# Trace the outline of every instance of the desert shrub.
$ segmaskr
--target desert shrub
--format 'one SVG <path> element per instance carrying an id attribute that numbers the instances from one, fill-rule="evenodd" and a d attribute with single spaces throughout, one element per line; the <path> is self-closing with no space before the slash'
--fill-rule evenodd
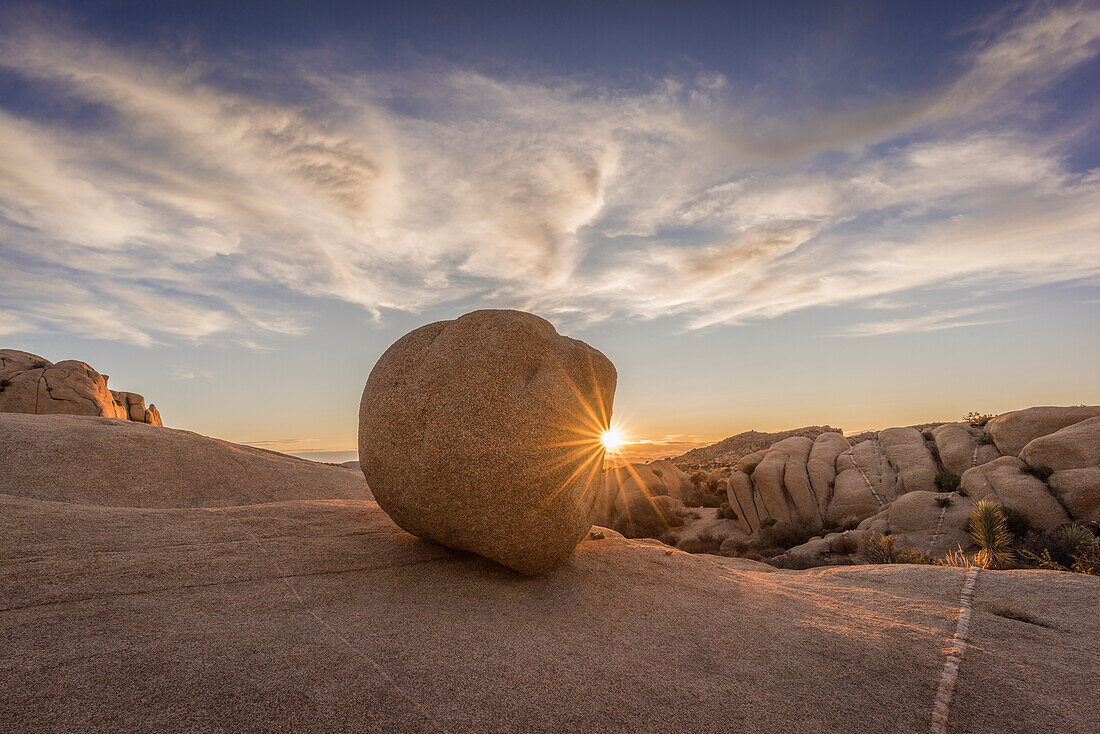
<path id="1" fill-rule="evenodd" d="M 926 428 L 921 431 L 922 436 L 929 441 L 933 441 L 934 439 L 933 432 L 933 428 Z"/>
<path id="2" fill-rule="evenodd" d="M 804 543 L 817 535 L 815 530 L 804 524 L 794 524 L 785 522 L 777 522 L 762 528 L 759 534 L 761 546 L 765 548 L 776 548 L 785 550 Z"/>
<path id="3" fill-rule="evenodd" d="M 978 445 L 992 445 L 994 442 L 992 435 L 987 432 L 983 432 L 976 440 Z"/>
<path id="4" fill-rule="evenodd" d="M 955 550 L 950 551 L 944 556 L 934 562 L 936 565 L 959 568 L 968 568 L 973 565 L 970 560 L 960 546 Z"/>
<path id="5" fill-rule="evenodd" d="M 1072 571 L 1096 576 L 1100 576 L 1100 543 L 1094 542 L 1090 548 L 1078 554 L 1075 558 L 1075 562 L 1071 569 Z"/>
<path id="6" fill-rule="evenodd" d="M 916 550 L 899 548 L 893 535 L 880 536 L 873 531 L 862 543 L 860 550 L 869 563 L 876 564 L 928 564 L 932 561 L 924 554 Z"/>
<path id="7" fill-rule="evenodd" d="M 935 501 L 939 507 L 944 508 L 949 507 L 952 503 L 951 497 L 946 494 L 940 494 L 935 497 Z"/>
<path id="8" fill-rule="evenodd" d="M 606 537 L 604 532 L 600 531 L 591 531 L 588 537 L 592 540 L 602 540 Z"/>
<path id="9" fill-rule="evenodd" d="M 1086 524 L 1078 523 L 1068 523 L 1045 533 L 1029 532 L 1020 546 L 1019 556 L 1030 567 L 1051 570 L 1070 571 L 1095 575 L 1100 575 L 1100 543 Z"/>
<path id="10" fill-rule="evenodd" d="M 1008 529 L 1005 515 L 1000 505 L 987 500 L 982 500 L 975 505 L 967 522 L 967 529 L 971 537 L 980 549 L 975 559 L 977 565 L 983 568 L 994 569 L 1006 568 L 1015 558 L 1011 547 L 1013 539 Z"/>
<path id="11" fill-rule="evenodd" d="M 738 516 L 731 506 L 728 502 L 722 502 L 719 506 L 716 515 L 717 519 L 731 519 L 736 520 Z"/>
<path id="12" fill-rule="evenodd" d="M 1005 516 L 1007 527 L 1009 531 L 1016 539 L 1020 539 L 1024 538 L 1031 528 L 1030 521 L 1027 515 L 1021 511 L 1007 506 L 1002 506 L 1002 510 Z"/>
<path id="13" fill-rule="evenodd" d="M 689 478 L 692 483 L 697 486 L 703 483 L 708 477 L 707 473 L 701 470 L 697 470 L 691 474 Z"/>
<path id="14" fill-rule="evenodd" d="M 945 471 L 937 474 L 934 481 L 935 486 L 939 492 L 949 492 L 956 491 L 960 485 L 960 479 L 959 475 Z"/>
<path id="15" fill-rule="evenodd" d="M 792 570 L 804 570 L 822 565 L 815 558 L 799 555 L 793 556 L 789 554 L 781 554 L 766 559 L 767 563 L 777 568 Z"/>
<path id="16" fill-rule="evenodd" d="M 712 534 L 705 530 L 694 537 L 676 541 L 676 547 L 683 551 L 694 554 L 704 553 L 719 554 L 723 539 Z"/>
<path id="17" fill-rule="evenodd" d="M 852 535 L 846 533 L 833 541 L 830 549 L 832 553 L 839 555 L 849 555 L 856 552 L 860 546 Z"/>
<path id="18" fill-rule="evenodd" d="M 1021 472 L 1032 475 L 1042 481 L 1046 482 L 1054 472 L 1052 468 L 1046 465 L 1040 465 L 1032 466 L 1026 465 L 1021 468 Z"/>
<path id="19" fill-rule="evenodd" d="M 831 520 L 823 520 L 821 530 L 823 534 L 828 534 L 838 532 L 840 531 L 840 526 L 835 522 Z"/>
<path id="20" fill-rule="evenodd" d="M 963 497 L 967 497 L 968 493 L 965 488 L 960 485 L 955 491 L 956 491 L 956 493 Z"/>
<path id="21" fill-rule="evenodd" d="M 755 470 L 759 464 L 759 462 L 750 462 L 746 464 L 739 467 L 740 470 L 746 474 L 751 475 Z"/>
<path id="22" fill-rule="evenodd" d="M 972 426 L 981 427 L 985 426 L 993 416 L 989 414 L 982 414 L 975 411 L 970 411 L 963 419 Z"/>

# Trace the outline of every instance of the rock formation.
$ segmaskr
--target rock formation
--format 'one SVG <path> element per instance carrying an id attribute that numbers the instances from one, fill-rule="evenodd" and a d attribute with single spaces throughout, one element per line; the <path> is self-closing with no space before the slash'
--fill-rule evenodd
<path id="1" fill-rule="evenodd" d="M 82 503 L 87 505 L 156 508 L 192 508 L 264 503 L 292 499 L 371 499 L 371 495 L 361 473 L 253 447 L 234 444 L 184 431 L 95 417 L 64 415 L 35 416 L 0 412 L 0 473 L 8 480 L 1 492 L 45 501 Z"/>
<path id="2" fill-rule="evenodd" d="M 421 327 L 400 338 L 379 360 L 366 383 L 360 409 L 359 452 L 362 469 L 380 505 L 400 527 L 424 539 L 475 552 L 530 576 L 545 573 L 563 564 L 590 528 L 604 456 L 600 436 L 609 425 L 616 378 L 615 368 L 605 356 L 582 342 L 559 335 L 548 321 L 524 312 L 484 310 Z"/>
<path id="3" fill-rule="evenodd" d="M 114 418 L 157 426 L 163 425 L 155 404 L 146 407 L 144 397 L 136 393 L 109 390 L 107 385 L 108 377 L 100 374 L 85 363 L 73 360 L 52 363 L 34 354 L 4 348 L 0 353 L 0 412 L 38 414 L 68 414 Z"/>
<path id="4" fill-rule="evenodd" d="M 1100 513 L 1100 407 L 1035 407 L 995 417 L 986 427 L 950 422 L 920 431 L 913 427 L 891 428 L 848 439 L 837 432 L 819 432 L 813 440 L 805 436 L 786 436 L 766 448 L 741 456 L 727 481 L 727 498 L 739 532 L 724 531 L 734 544 L 744 544 L 747 538 L 760 542 L 765 528 L 786 528 L 791 536 L 819 533 L 829 537 L 832 530 L 858 528 L 862 531 L 841 542 L 849 545 L 871 531 L 893 534 L 927 554 L 936 555 L 971 543 L 964 526 L 970 505 L 987 498 L 1021 513 L 1035 530 L 1050 530 L 1065 522 L 1099 519 Z M 674 512 L 674 527 L 661 528 L 654 516 L 641 526 L 657 529 L 654 538 L 693 538 L 691 514 Z M 802 564 L 811 565 L 811 554 L 829 552 L 829 543 L 813 542 L 800 550 Z M 998 447 L 1014 450 L 1015 454 L 1003 455 Z M 709 523 L 707 514 L 694 512 Z M 952 492 L 958 486 L 965 495 Z M 646 487 L 652 495 L 659 489 Z"/>

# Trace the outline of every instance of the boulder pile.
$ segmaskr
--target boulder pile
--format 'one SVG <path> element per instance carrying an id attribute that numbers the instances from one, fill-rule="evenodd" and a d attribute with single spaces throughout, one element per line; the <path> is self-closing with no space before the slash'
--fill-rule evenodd
<path id="1" fill-rule="evenodd" d="M 2 349 L 0 353 L 0 412 L 35 414 L 67 414 L 115 418 L 162 427 L 161 415 L 154 404 L 146 406 L 144 397 L 136 393 L 110 390 L 107 385 L 109 376 L 102 375 L 84 362 L 69 359 L 54 364 L 37 355 L 13 349 Z"/>

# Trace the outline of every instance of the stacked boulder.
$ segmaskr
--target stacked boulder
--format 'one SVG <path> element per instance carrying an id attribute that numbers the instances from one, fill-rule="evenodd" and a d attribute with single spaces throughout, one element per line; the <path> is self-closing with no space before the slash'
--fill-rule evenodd
<path id="1" fill-rule="evenodd" d="M 983 427 L 960 423 L 943 424 L 922 433 L 915 428 L 890 428 L 868 436 L 852 445 L 838 433 L 824 433 L 812 442 L 794 437 L 743 458 L 728 484 L 728 498 L 746 535 L 758 536 L 763 529 L 782 523 L 811 532 L 853 528 L 856 540 L 872 532 L 897 535 L 902 543 L 935 557 L 971 542 L 964 528 L 973 504 L 986 498 L 1022 514 L 1033 529 L 1045 531 L 1070 521 L 1100 521 L 1100 407 L 1036 407 L 998 416 Z M 830 541 L 844 534 L 833 532 L 790 551 L 813 555 L 829 551 Z M 961 491 L 943 496 L 957 486 Z"/>
<path id="2" fill-rule="evenodd" d="M 144 397 L 136 393 L 110 390 L 107 385 L 109 376 L 102 375 L 84 362 L 69 359 L 54 364 L 36 354 L 4 348 L 0 353 L 0 412 L 35 414 L 67 414 L 115 418 L 162 427 L 162 420 L 155 405 L 146 406 Z"/>

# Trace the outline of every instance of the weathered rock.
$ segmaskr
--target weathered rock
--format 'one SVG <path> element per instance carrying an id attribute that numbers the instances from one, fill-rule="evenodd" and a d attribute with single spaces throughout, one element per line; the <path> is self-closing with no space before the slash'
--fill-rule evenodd
<path id="1" fill-rule="evenodd" d="M 1048 481 L 1052 493 L 1058 498 L 1073 520 L 1082 521 L 1100 521 L 1100 465 L 1085 468 L 1071 469 L 1055 472 Z"/>
<path id="2" fill-rule="evenodd" d="M 605 356 L 585 343 L 559 335 L 549 322 L 526 312 L 485 310 L 415 329 L 391 346 L 374 367 L 364 389 L 360 412 L 359 443 L 361 467 L 380 505 L 402 528 L 420 537 L 482 555 L 528 575 L 545 574 L 564 563 L 590 527 L 604 457 L 600 436 L 609 424 L 616 379 L 615 368 Z"/>
<path id="3" fill-rule="evenodd" d="M 966 549 L 973 544 L 965 528 L 966 523 L 974 503 L 970 498 L 953 493 L 940 493 L 920 490 L 904 494 L 889 505 L 887 516 L 889 532 L 898 537 L 903 546 L 919 550 L 934 558 L 941 557 L 947 553 L 960 547 Z M 944 508 L 938 503 L 944 501 L 951 503 Z"/>
<path id="4" fill-rule="evenodd" d="M 302 499 L 371 499 L 371 495 L 361 473 L 248 446 L 238 445 L 191 433 L 124 420 L 85 416 L 0 413 L 0 492 L 54 502 L 75 502 L 89 505 L 158 508 L 207 508 Z"/>
<path id="5" fill-rule="evenodd" d="M 838 456 L 836 465 L 838 473 L 834 485 L 834 494 L 827 511 L 827 520 L 841 526 L 860 521 L 875 514 L 896 497 L 897 474 L 876 441 L 870 440 L 858 443 Z"/>
<path id="6" fill-rule="evenodd" d="M 1005 456 L 986 464 L 970 469 L 962 475 L 961 486 L 971 500 L 976 502 L 985 499 L 990 499 L 1020 512 L 1026 515 L 1032 527 L 1041 530 L 1049 530 L 1069 519 L 1063 507 L 1051 493 L 1043 481 L 1023 471 L 1025 463 L 1014 456 Z"/>
<path id="7" fill-rule="evenodd" d="M 742 471 L 735 469 L 730 475 L 727 486 L 727 501 L 738 517 L 738 521 L 744 533 L 751 533 L 760 528 L 761 519 L 756 508 L 751 476 Z"/>
<path id="8" fill-rule="evenodd" d="M 1040 406 L 1003 414 L 990 420 L 985 427 L 1002 454 L 1016 456 L 1030 441 L 1086 419 L 1100 416 L 1100 406 L 1074 406 L 1070 407 Z"/>
<path id="9" fill-rule="evenodd" d="M 151 404 L 147 410 L 143 397 L 135 393 L 113 391 L 107 388 L 108 376 L 100 374 L 85 363 L 73 360 L 66 360 L 54 364 L 36 355 L 16 350 L 0 349 L 0 376 L 7 384 L 0 387 L 0 412 L 36 414 L 69 414 L 115 418 L 158 426 L 162 425 L 159 411 Z"/>
<path id="10" fill-rule="evenodd" d="M 839 455 L 850 448 L 850 444 L 840 433 L 828 432 L 820 435 L 815 439 L 808 458 L 806 466 L 812 489 L 820 508 L 827 508 L 832 498 L 836 476 L 836 461 Z"/>
<path id="11" fill-rule="evenodd" d="M 960 476 L 970 468 L 986 463 L 1000 457 L 1000 453 L 994 444 L 979 444 L 977 440 L 982 431 L 963 423 L 947 423 L 934 428 L 932 434 L 942 463 L 946 471 Z"/>
<path id="12" fill-rule="evenodd" d="M 753 473 L 752 478 L 757 497 L 757 508 L 763 508 L 768 518 L 794 524 L 821 523 L 821 514 L 813 495 L 806 467 L 813 441 L 805 437 L 795 436 L 776 443 L 765 455 Z"/>
<path id="13" fill-rule="evenodd" d="M 879 432 L 879 442 L 891 464 L 896 468 L 898 474 L 896 494 L 899 495 L 914 491 L 933 491 L 935 478 L 939 470 L 934 459 L 928 449 L 923 436 L 915 428 L 891 428 Z"/>
<path id="14" fill-rule="evenodd" d="M 1061 429 L 1055 432 L 1032 440 L 1020 451 L 1020 458 L 1033 467 L 1048 466 L 1056 471 L 1100 466 L 1100 417 L 1084 420 Z"/>

